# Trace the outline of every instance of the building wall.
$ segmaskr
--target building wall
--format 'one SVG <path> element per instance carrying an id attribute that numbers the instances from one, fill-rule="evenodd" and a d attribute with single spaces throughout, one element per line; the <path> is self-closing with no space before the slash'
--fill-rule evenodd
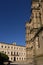
<path id="1" fill-rule="evenodd" d="M 26 61 L 26 47 L 24 46 L 16 46 L 18 45 L 10 44 L 0 43 L 0 52 L 2 52 L 6 54 L 7 55 L 8 55 L 10 61 Z"/>

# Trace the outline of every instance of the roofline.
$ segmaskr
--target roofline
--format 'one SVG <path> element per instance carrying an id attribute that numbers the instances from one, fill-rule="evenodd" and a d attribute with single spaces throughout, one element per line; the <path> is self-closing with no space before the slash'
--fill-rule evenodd
<path id="1" fill-rule="evenodd" d="M 20 45 L 16 45 L 8 43 L 2 42 L 0 42 L 1 45 L 1 43 L 4 44 L 11 45 L 18 46 L 25 47 L 27 46 Z"/>

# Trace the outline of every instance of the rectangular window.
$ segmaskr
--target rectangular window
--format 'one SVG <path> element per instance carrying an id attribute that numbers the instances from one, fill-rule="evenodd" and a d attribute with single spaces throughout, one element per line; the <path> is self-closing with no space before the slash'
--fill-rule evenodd
<path id="1" fill-rule="evenodd" d="M 3 44 L 1 47 L 3 48 Z"/>
<path id="2" fill-rule="evenodd" d="M 9 52 L 8 53 L 9 55 Z"/>
<path id="3" fill-rule="evenodd" d="M 39 36 L 38 39 L 38 48 L 40 48 L 40 47 Z"/>
<path id="4" fill-rule="evenodd" d="M 5 47 L 6 49 L 6 46 Z"/>
<path id="5" fill-rule="evenodd" d="M 15 56 L 15 51 L 14 54 Z"/>
<path id="6" fill-rule="evenodd" d="M 13 55 L 13 52 L 11 52 L 11 55 Z"/>
<path id="7" fill-rule="evenodd" d="M 10 48 L 9 45 L 8 48 Z"/>

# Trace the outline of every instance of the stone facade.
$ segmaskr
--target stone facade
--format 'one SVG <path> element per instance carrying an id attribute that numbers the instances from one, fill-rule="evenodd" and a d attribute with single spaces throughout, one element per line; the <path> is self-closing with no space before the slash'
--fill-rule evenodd
<path id="1" fill-rule="evenodd" d="M 27 62 L 33 62 L 34 56 L 38 55 L 43 54 L 43 0 L 32 0 L 32 4 L 31 9 L 32 13 L 31 11 L 30 21 L 28 22 L 26 22 L 26 27 L 25 25 L 26 29 L 26 52 Z"/>
<path id="2" fill-rule="evenodd" d="M 5 53 L 7 55 L 8 55 L 10 61 L 20 61 L 18 62 L 22 61 L 26 61 L 26 47 L 25 46 L 21 46 L 17 45 L 14 43 L 11 44 L 0 42 L 0 52 Z"/>

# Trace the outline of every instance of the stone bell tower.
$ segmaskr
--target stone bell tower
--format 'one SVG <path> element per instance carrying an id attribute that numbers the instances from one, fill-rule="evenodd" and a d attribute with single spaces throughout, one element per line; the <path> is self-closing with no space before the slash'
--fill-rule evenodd
<path id="1" fill-rule="evenodd" d="M 31 14 L 30 19 L 27 23 L 26 21 L 26 27 L 25 25 L 26 29 L 26 50 L 27 62 L 32 62 L 33 61 L 33 57 L 35 54 L 34 45 L 35 47 L 34 43 L 37 42 L 38 38 L 38 36 L 37 36 L 35 41 L 32 40 L 37 32 L 43 25 L 43 0 L 32 0 L 31 10 Z M 39 45 L 38 44 L 38 46 L 39 46 Z"/>

